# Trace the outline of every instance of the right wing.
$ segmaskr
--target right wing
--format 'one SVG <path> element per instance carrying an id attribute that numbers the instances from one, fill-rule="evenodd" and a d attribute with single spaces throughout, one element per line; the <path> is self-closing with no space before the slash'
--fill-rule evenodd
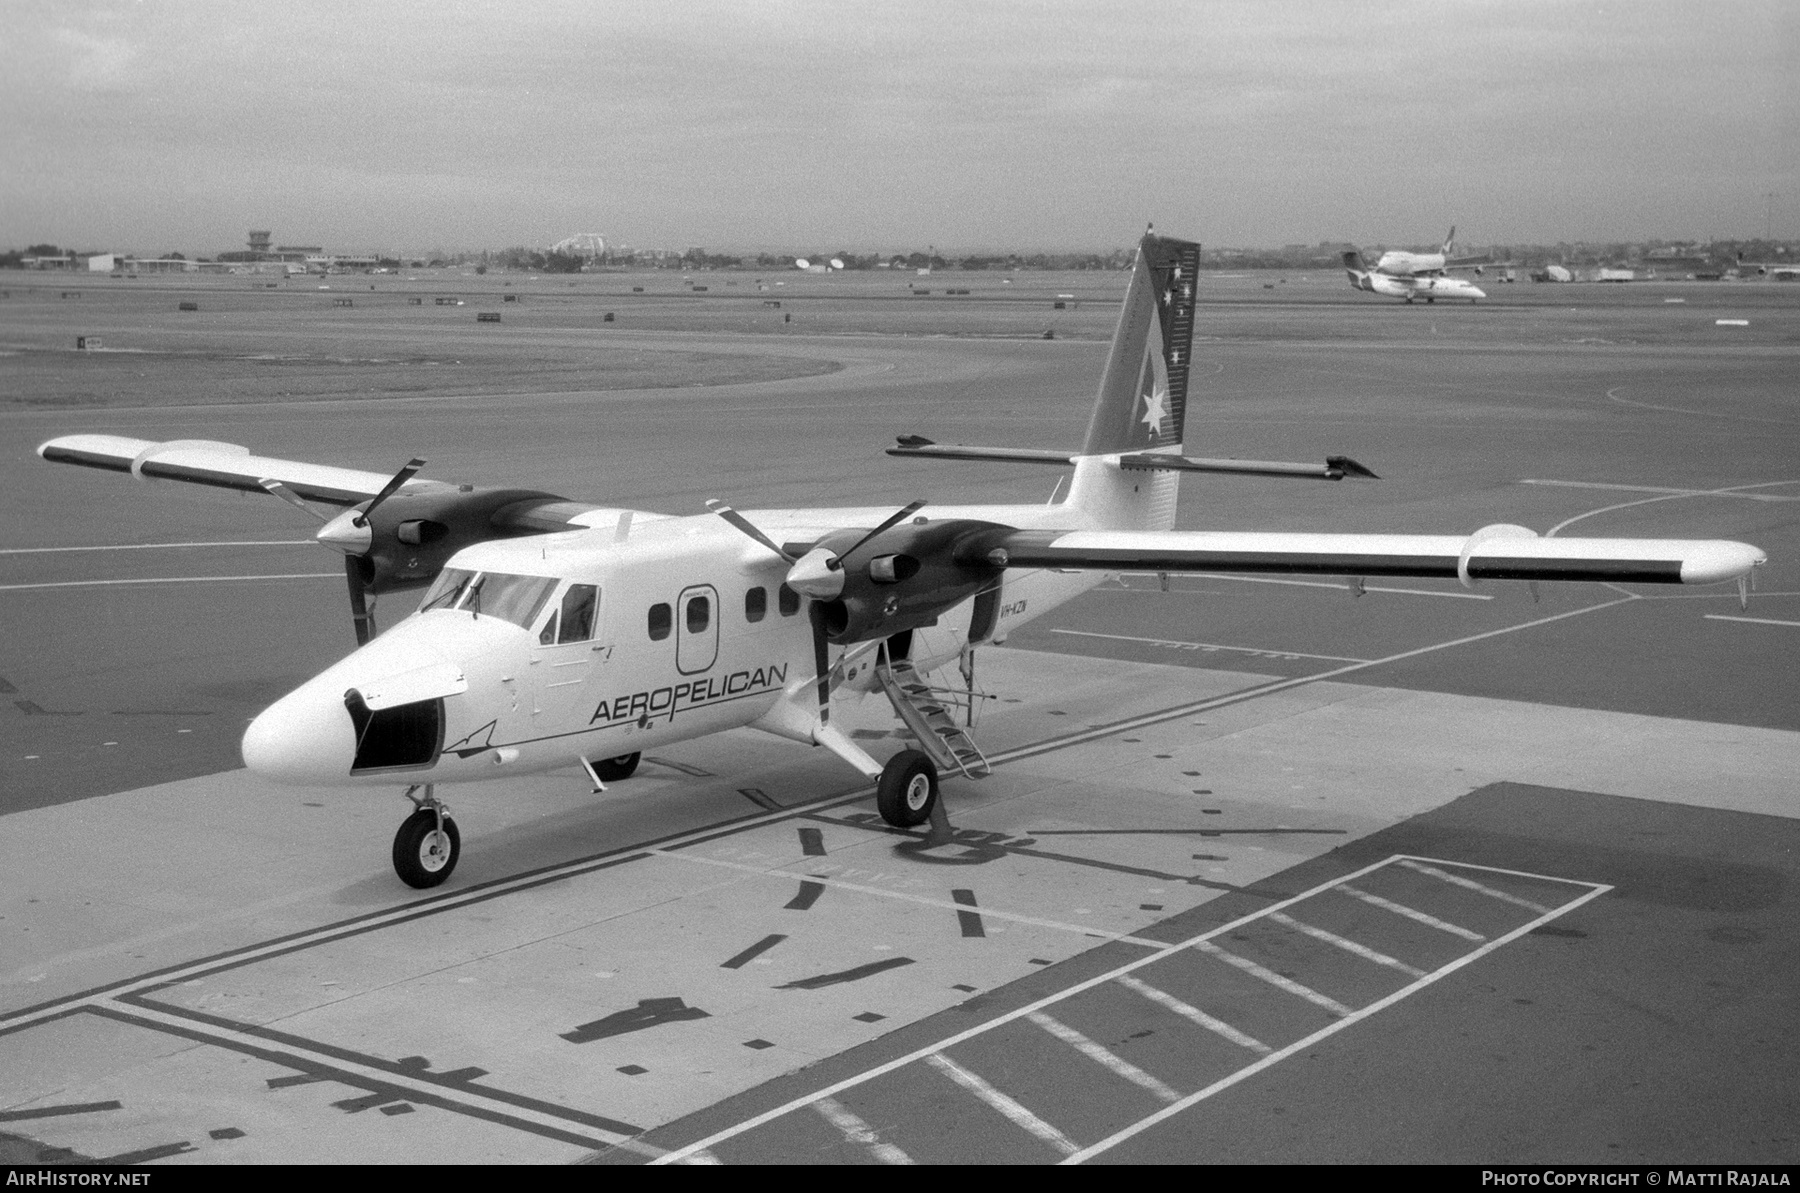
<path id="1" fill-rule="evenodd" d="M 44 460 L 128 474 L 139 480 L 169 480 L 254 493 L 266 492 L 270 480 L 306 501 L 342 507 L 357 506 L 376 498 L 392 480 L 391 475 L 253 455 L 246 446 L 207 440 L 150 441 L 109 435 L 84 434 L 60 437 L 41 444 L 37 452 Z M 409 479 L 394 492 L 402 496 L 439 495 L 443 503 L 453 504 L 466 493 L 470 502 L 482 504 L 489 525 L 513 532 L 548 532 L 615 523 L 624 510 L 561 499 L 552 495 L 519 490 L 516 498 L 487 514 L 489 490 L 480 490 L 439 480 Z M 661 516 L 638 511 L 639 522 Z"/>
<path id="2" fill-rule="evenodd" d="M 148 441 L 117 436 L 84 434 L 57 438 L 40 445 L 37 452 L 44 460 L 125 473 L 142 480 L 171 480 L 259 493 L 264 491 L 261 480 L 275 480 L 306 500 L 340 506 L 352 506 L 376 497 L 391 479 L 389 475 L 252 455 L 246 446 L 206 440 Z M 410 480 L 397 491 L 408 494 L 455 489 L 453 485 L 438 481 Z"/>

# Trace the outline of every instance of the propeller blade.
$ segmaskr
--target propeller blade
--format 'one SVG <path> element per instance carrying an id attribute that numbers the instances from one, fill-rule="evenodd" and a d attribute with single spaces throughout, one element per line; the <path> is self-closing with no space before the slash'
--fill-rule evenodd
<path id="1" fill-rule="evenodd" d="M 796 562 L 796 557 L 784 550 L 735 510 L 718 499 L 709 499 L 705 503 L 709 509 L 746 535 L 767 548 L 785 561 L 791 564 Z"/>
<path id="2" fill-rule="evenodd" d="M 346 556 L 345 564 L 354 628 L 359 647 L 367 644 L 377 631 L 373 609 L 369 605 L 359 557 Z"/>
<path id="3" fill-rule="evenodd" d="M 838 558 L 845 559 L 870 540 L 912 515 L 925 505 L 926 501 L 920 500 L 909 504 L 889 517 L 874 529 L 870 531 L 849 548 L 841 553 Z"/>
<path id="4" fill-rule="evenodd" d="M 813 601 L 809 603 L 809 618 L 812 627 L 819 702 L 819 719 L 821 725 L 827 725 L 829 720 L 831 683 L 829 663 L 829 649 L 824 622 L 824 611 L 821 602 Z"/>
<path id="5" fill-rule="evenodd" d="M 414 457 L 396 473 L 358 516 L 358 524 L 365 522 L 377 507 L 391 496 L 425 466 L 426 460 Z"/>
<path id="6" fill-rule="evenodd" d="M 329 521 L 331 516 L 316 510 L 281 482 L 267 478 L 261 478 L 257 483 L 264 490 L 313 517 L 322 523 Z"/>

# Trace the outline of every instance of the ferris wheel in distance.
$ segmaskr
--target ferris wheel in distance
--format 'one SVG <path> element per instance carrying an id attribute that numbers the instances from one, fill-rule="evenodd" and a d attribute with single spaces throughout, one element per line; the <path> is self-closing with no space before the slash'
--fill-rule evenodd
<path id="1" fill-rule="evenodd" d="M 581 257 L 592 260 L 598 260 L 604 256 L 606 246 L 602 235 L 595 233 L 578 233 L 562 240 L 551 246 L 551 251 L 560 254 Z"/>

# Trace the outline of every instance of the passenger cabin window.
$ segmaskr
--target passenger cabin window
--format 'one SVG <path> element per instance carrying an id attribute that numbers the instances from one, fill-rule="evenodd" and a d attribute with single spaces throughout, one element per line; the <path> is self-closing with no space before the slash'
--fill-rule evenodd
<path id="1" fill-rule="evenodd" d="M 782 616 L 792 616 L 798 612 L 800 605 L 800 597 L 798 593 L 784 583 L 778 588 L 778 607 Z"/>
<path id="2" fill-rule="evenodd" d="M 559 643 L 586 642 L 593 636 L 599 591 L 596 586 L 585 584 L 572 584 L 564 595 L 560 610 L 560 629 L 557 639 Z"/>
<path id="3" fill-rule="evenodd" d="M 685 611 L 685 620 L 687 632 L 691 634 L 698 634 L 704 632 L 710 624 L 710 599 L 704 596 L 695 596 L 688 600 Z"/>
<path id="4" fill-rule="evenodd" d="M 747 590 L 745 597 L 745 617 L 747 622 L 754 623 L 761 621 L 766 615 L 767 609 L 767 594 L 765 588 L 758 586 Z"/>
<path id="5" fill-rule="evenodd" d="M 659 603 L 651 606 L 648 616 L 648 632 L 651 640 L 659 641 L 668 638 L 672 629 L 672 607 L 667 603 Z"/>

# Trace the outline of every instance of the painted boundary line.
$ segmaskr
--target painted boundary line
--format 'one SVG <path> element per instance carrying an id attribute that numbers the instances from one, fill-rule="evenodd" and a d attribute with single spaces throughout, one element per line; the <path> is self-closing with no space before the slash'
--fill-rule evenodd
<path id="1" fill-rule="evenodd" d="M 793 1112 L 921 1060 L 943 1067 L 949 1059 L 940 1055 L 952 1047 L 1017 1020 L 1024 1019 L 1086 991 L 1121 978 L 1277 912 L 1405 859 L 1530 878 L 1538 881 L 1590 888 L 1587 893 L 1558 909 L 1489 942 L 1470 953 L 1300 1041 L 1269 1053 L 1258 1061 L 1095 1144 L 1069 1154 L 1063 1163 L 1079 1162 L 1295 1053 L 1300 1049 L 1378 1011 L 1541 925 L 1612 889 L 1606 885 L 1452 861 L 1396 854 L 1319 884 L 1307 890 L 1108 971 L 870 1069 L 794 1099 L 658 1157 L 652 1164 L 676 1163 Z"/>
<path id="2" fill-rule="evenodd" d="M 1221 1092 L 1332 1035 L 1375 1014 L 1481 958 L 1487 954 L 1613 889 L 1610 885 L 1531 875 L 1538 880 L 1589 886 L 1589 892 L 1518 927 L 1360 1010 L 1288 1045 L 1088 1147 L 1068 1156 L 1062 1163 L 1080 1163 L 1114 1147 L 1158 1123 Z M 1469 867 L 1512 874 L 1518 871 L 1499 871 L 1490 867 Z M 1446 865 L 1464 865 L 1456 862 L 1439 862 Z M 1406 860 L 1396 857 L 1389 861 Z"/>

